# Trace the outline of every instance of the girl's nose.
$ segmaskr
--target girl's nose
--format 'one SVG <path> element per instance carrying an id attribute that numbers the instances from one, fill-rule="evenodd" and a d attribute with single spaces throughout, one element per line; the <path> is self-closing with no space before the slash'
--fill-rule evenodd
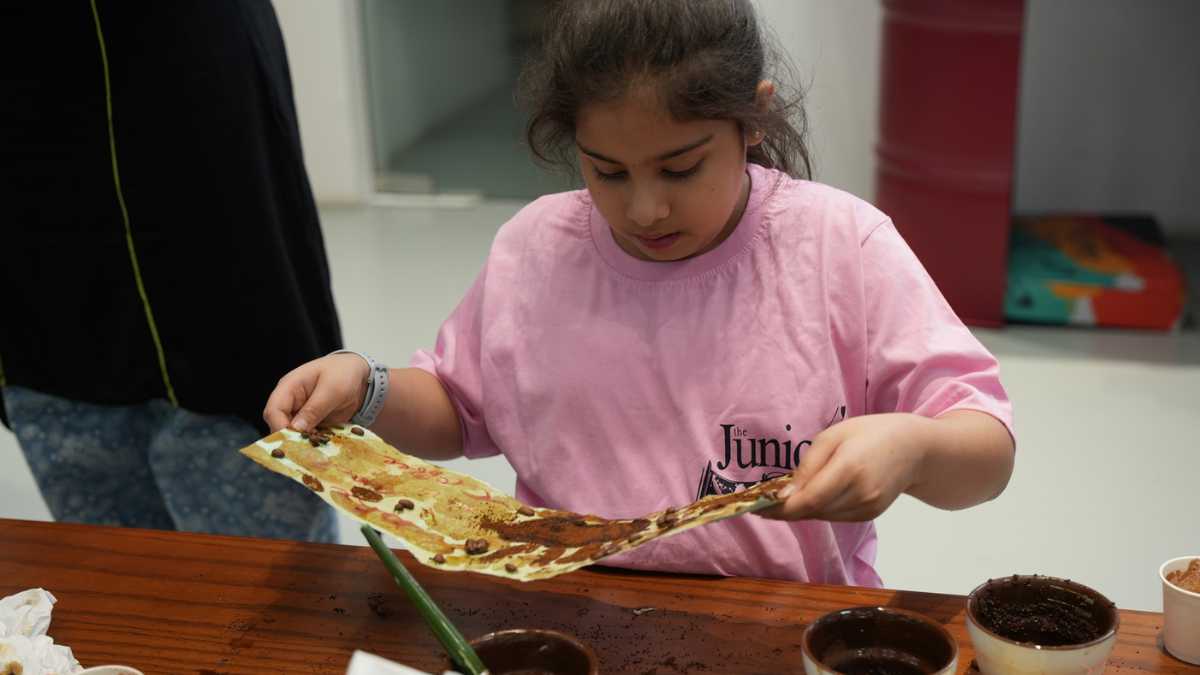
<path id="1" fill-rule="evenodd" d="M 669 215 L 669 207 L 665 198 L 656 190 L 652 188 L 635 188 L 627 208 L 627 218 L 641 228 L 649 228 Z"/>

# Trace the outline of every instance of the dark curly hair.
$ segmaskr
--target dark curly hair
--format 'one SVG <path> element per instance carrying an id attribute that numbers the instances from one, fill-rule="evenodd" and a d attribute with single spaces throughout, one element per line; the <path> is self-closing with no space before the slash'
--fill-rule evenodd
<path id="1" fill-rule="evenodd" d="M 636 82 L 655 82 L 671 114 L 678 120 L 727 119 L 736 121 L 742 129 L 764 133 L 764 141 L 749 148 L 746 160 L 802 178 L 811 177 L 811 160 L 805 143 L 806 127 L 802 92 L 788 90 L 782 76 L 792 72 L 777 48 L 769 45 L 749 0 L 559 0 L 546 20 L 541 46 L 521 71 L 517 99 L 530 115 L 525 139 L 536 158 L 549 166 L 574 168 L 575 117 L 582 105 L 620 99 Z M 763 79 L 771 79 L 777 88 L 768 108 L 756 105 L 757 86 Z"/>

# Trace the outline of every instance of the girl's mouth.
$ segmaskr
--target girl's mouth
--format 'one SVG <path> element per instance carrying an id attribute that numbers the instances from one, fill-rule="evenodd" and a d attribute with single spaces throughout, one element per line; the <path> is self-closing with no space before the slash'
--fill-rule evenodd
<path id="1" fill-rule="evenodd" d="M 651 237 L 637 235 L 636 237 L 641 244 L 651 249 L 666 249 L 673 245 L 681 236 L 679 232 Z"/>

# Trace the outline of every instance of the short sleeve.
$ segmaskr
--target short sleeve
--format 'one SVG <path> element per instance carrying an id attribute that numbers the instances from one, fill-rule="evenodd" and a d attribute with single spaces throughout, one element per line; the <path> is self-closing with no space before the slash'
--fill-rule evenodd
<path id="1" fill-rule="evenodd" d="M 478 276 L 465 296 L 439 330 L 433 351 L 421 350 L 414 355 L 409 365 L 433 374 L 443 385 L 460 418 L 464 455 L 469 458 L 479 458 L 496 455 L 501 452 L 489 434 L 483 410 L 482 337 L 483 298 L 485 294 L 486 267 Z"/>
<path id="2" fill-rule="evenodd" d="M 959 319 L 924 268 L 890 221 L 885 221 L 870 232 L 861 244 L 867 328 L 868 363 L 867 402 L 868 413 L 908 412 L 933 418 L 956 409 L 976 410 L 995 416 L 1013 434 L 1011 404 L 1000 380 L 998 362 Z"/>

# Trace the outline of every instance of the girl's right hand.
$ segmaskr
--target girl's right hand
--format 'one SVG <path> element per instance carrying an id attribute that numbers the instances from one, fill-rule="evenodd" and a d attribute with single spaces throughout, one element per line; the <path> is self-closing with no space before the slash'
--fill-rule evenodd
<path id="1" fill-rule="evenodd" d="M 356 354 L 345 353 L 326 356 L 307 363 L 291 371 L 280 380 L 269 397 L 262 416 L 272 432 L 288 427 L 298 431 L 306 431 L 324 423 L 338 424 L 348 422 L 360 408 L 365 398 L 370 371 L 367 362 Z"/>

